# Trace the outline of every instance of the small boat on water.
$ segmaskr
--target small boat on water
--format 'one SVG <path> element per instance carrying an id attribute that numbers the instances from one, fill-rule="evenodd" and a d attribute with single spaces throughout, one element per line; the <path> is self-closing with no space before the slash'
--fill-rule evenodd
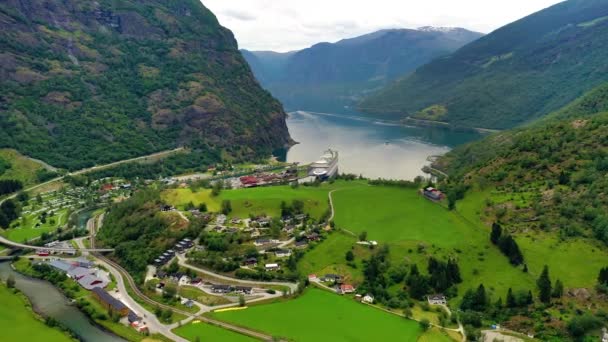
<path id="1" fill-rule="evenodd" d="M 328 149 L 320 159 L 309 166 L 308 174 L 321 180 L 325 180 L 333 177 L 337 174 L 338 170 L 338 152 Z"/>

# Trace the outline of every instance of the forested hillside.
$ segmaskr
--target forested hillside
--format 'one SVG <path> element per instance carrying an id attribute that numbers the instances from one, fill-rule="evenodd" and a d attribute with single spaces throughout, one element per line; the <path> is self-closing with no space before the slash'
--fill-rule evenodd
<path id="1" fill-rule="evenodd" d="M 243 51 L 244 56 L 251 66 L 258 80 L 290 110 L 335 111 L 342 111 L 347 107 L 352 107 L 363 96 L 412 71 L 417 67 L 439 56 L 445 55 L 482 36 L 482 34 L 459 28 L 442 28 L 424 27 L 419 29 L 400 29 L 384 30 L 334 43 L 320 43 L 304 50 L 286 53 Z"/>
<path id="2" fill-rule="evenodd" d="M 187 222 L 183 222 L 181 218 L 171 213 L 161 212 L 161 202 L 159 192 L 154 190 L 145 190 L 136 193 L 133 197 L 123 202 L 113 205 L 104 219 L 104 224 L 97 236 L 99 245 L 115 248 L 114 256 L 138 281 L 145 273 L 146 267 L 156 258 L 171 247 L 180 239 L 186 236 L 194 237 L 198 234 L 191 234 L 190 227 Z"/>
<path id="3" fill-rule="evenodd" d="M 512 231 L 525 232 L 531 229 L 556 232 L 563 238 L 580 236 L 594 238 L 608 245 L 608 177 L 608 103 L 606 97 L 608 86 L 603 85 L 564 109 L 550 115 L 555 119 L 548 119 L 532 126 L 493 135 L 481 141 L 455 149 L 437 162 L 435 166 L 449 173 L 451 182 L 457 182 L 468 186 L 472 191 L 484 198 L 483 208 L 478 214 L 488 223 L 498 221 L 504 224 Z"/>
<path id="4" fill-rule="evenodd" d="M 290 142 L 282 106 L 259 86 L 237 48 L 237 44 L 231 32 L 220 26 L 214 15 L 197 0 L 172 1 L 114 0 L 85 1 L 69 0 L 9 0 L 0 2 L 0 147 L 10 147 L 59 167 L 75 169 L 145 154 L 182 145 L 193 146 L 199 151 L 217 150 L 225 156 L 249 158 L 269 155 L 273 149 L 282 147 Z"/>
<path id="5" fill-rule="evenodd" d="M 456 126 L 464 126 L 503 129 L 536 119 L 560 108 L 596 86 L 608 80 L 608 14 L 608 2 L 604 0 L 568 0 L 503 27 L 443 58 L 439 58 L 420 68 L 410 75 L 363 101 L 359 106 L 364 111 L 383 114 L 390 113 L 406 117 L 447 122 Z"/>

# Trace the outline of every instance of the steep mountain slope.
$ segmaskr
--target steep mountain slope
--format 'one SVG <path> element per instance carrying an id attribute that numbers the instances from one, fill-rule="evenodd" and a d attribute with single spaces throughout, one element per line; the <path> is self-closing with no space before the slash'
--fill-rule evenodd
<path id="1" fill-rule="evenodd" d="M 404 75 L 436 57 L 449 53 L 483 35 L 460 28 L 439 28 L 425 27 L 417 30 L 405 29 L 382 30 L 362 36 L 333 43 L 321 43 L 300 51 L 284 54 L 243 51 L 245 57 L 250 64 L 258 80 L 290 109 L 302 109 L 322 111 L 338 110 L 351 105 L 362 95 L 385 85 L 389 82 Z"/>
<path id="2" fill-rule="evenodd" d="M 237 157 L 252 157 L 269 154 L 272 149 L 284 146 L 290 141 L 282 106 L 258 85 L 237 48 L 237 44 L 230 31 L 220 26 L 214 15 L 197 0 L 174 1 L 112 0 L 88 1 L 66 0 L 7 0 L 0 3 L 0 147 L 10 147 L 54 165 L 72 169 L 144 154 L 185 144 L 204 150 L 210 150 Z"/>
<path id="3" fill-rule="evenodd" d="M 569 0 L 534 14 L 501 28 L 445 57 L 437 59 L 418 69 L 413 73 L 360 103 L 361 110 L 378 113 L 392 113 L 424 119 L 439 120 L 462 126 L 492 128 L 508 128 L 534 119 L 558 109 L 604 81 L 608 80 L 608 42 L 608 0 Z M 438 110 L 423 111 L 431 106 Z"/>
<path id="4" fill-rule="evenodd" d="M 481 141 L 455 149 L 437 162 L 435 166 L 449 173 L 451 181 L 463 183 L 473 188 L 479 194 L 480 216 L 489 222 L 500 221 L 513 231 L 525 232 L 532 228 L 547 231 L 557 231 L 562 237 L 575 236 L 590 236 L 608 244 L 608 177 L 608 103 L 606 99 L 608 88 L 606 83 L 565 108 L 551 115 L 551 118 L 530 126 L 492 135 Z"/>

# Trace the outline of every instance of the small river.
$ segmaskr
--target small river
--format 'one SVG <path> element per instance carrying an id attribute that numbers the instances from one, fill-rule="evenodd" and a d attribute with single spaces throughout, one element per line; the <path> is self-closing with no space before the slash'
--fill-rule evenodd
<path id="1" fill-rule="evenodd" d="M 0 262 L 0 277 L 4 282 L 8 276 L 12 274 L 16 281 L 16 287 L 28 297 L 34 308 L 37 312 L 47 317 L 52 317 L 64 325 L 69 328 L 86 341 L 97 342 L 123 342 L 124 340 L 110 333 L 103 330 L 91 323 L 85 315 L 74 306 L 68 305 L 68 300 L 62 293 L 49 283 L 41 280 L 29 278 L 22 275 L 12 269 L 9 262 Z"/>
<path id="2" fill-rule="evenodd" d="M 444 154 L 454 147 L 481 138 L 481 134 L 470 131 L 457 131 L 436 127 L 419 127 L 405 126 L 393 121 L 379 119 L 359 114 L 350 115 L 314 113 L 300 111 L 290 113 L 287 122 L 291 137 L 299 143 L 291 148 L 281 157 L 289 162 L 309 163 L 315 161 L 329 148 L 339 151 L 339 168 L 341 173 L 361 174 L 369 178 L 401 179 L 410 180 L 419 175 L 424 175 L 421 169 L 427 162 L 427 156 Z"/>

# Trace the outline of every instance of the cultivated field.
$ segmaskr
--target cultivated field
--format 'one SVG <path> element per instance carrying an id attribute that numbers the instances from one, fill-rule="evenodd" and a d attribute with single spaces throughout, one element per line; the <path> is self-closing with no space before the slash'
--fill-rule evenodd
<path id="1" fill-rule="evenodd" d="M 369 258 L 371 251 L 366 247 L 356 245 L 357 239 L 349 234 L 340 232 L 335 232 L 324 241 L 313 249 L 305 254 L 298 264 L 298 268 L 304 275 L 313 274 L 320 276 L 327 274 L 339 274 L 345 276 L 345 281 L 357 285 L 363 281 L 363 267 L 362 260 Z M 348 266 L 345 257 L 346 252 L 352 248 L 355 258 L 356 268 Z"/>
<path id="2" fill-rule="evenodd" d="M 256 341 L 258 340 L 228 330 L 211 325 L 198 321 L 194 321 L 194 322 L 174 330 L 176 334 L 191 341 L 195 341 L 197 337 L 202 341 L 215 342 L 241 342 Z"/>
<path id="3" fill-rule="evenodd" d="M 206 203 L 209 211 L 214 212 L 219 211 L 223 200 L 230 200 L 234 211 L 228 216 L 233 217 L 247 218 L 250 214 L 259 215 L 265 214 L 274 217 L 280 216 L 280 207 L 282 200 L 289 204 L 294 200 L 300 200 L 304 202 L 304 209 L 312 218 L 319 219 L 328 209 L 328 194 L 330 190 L 344 188 L 359 187 L 363 183 L 338 181 L 333 184 L 326 184 L 316 187 L 309 187 L 301 186 L 295 189 L 288 186 L 279 186 L 224 190 L 217 196 L 213 197 L 210 189 L 201 189 L 194 192 L 190 188 L 166 190 L 162 195 L 163 200 L 179 209 L 183 209 L 191 201 L 196 207 L 201 203 Z"/>
<path id="4" fill-rule="evenodd" d="M 268 333 L 274 336 L 279 336 L 298 341 L 403 341 L 415 341 L 421 333 L 418 323 L 398 316 L 385 313 L 377 309 L 356 302 L 350 298 L 344 297 L 318 289 L 310 289 L 299 298 L 272 304 L 255 306 L 244 310 L 213 313 L 213 317 L 222 320 Z"/>
<path id="5" fill-rule="evenodd" d="M 482 281 L 492 296 L 505 296 L 509 287 L 534 289 L 534 279 L 520 270 L 511 266 L 508 261 L 489 240 L 489 230 L 466 220 L 459 215 L 421 197 L 414 188 L 407 188 L 374 186 L 363 188 L 354 188 L 337 191 L 333 194 L 336 211 L 336 226 L 347 229 L 357 234 L 363 231 L 368 232 L 368 239 L 389 244 L 393 263 L 418 263 L 422 270 L 426 270 L 428 257 L 432 255 L 445 258 L 453 257 L 458 259 L 464 283 L 459 286 L 461 295 L 469 288 L 477 287 Z"/>

